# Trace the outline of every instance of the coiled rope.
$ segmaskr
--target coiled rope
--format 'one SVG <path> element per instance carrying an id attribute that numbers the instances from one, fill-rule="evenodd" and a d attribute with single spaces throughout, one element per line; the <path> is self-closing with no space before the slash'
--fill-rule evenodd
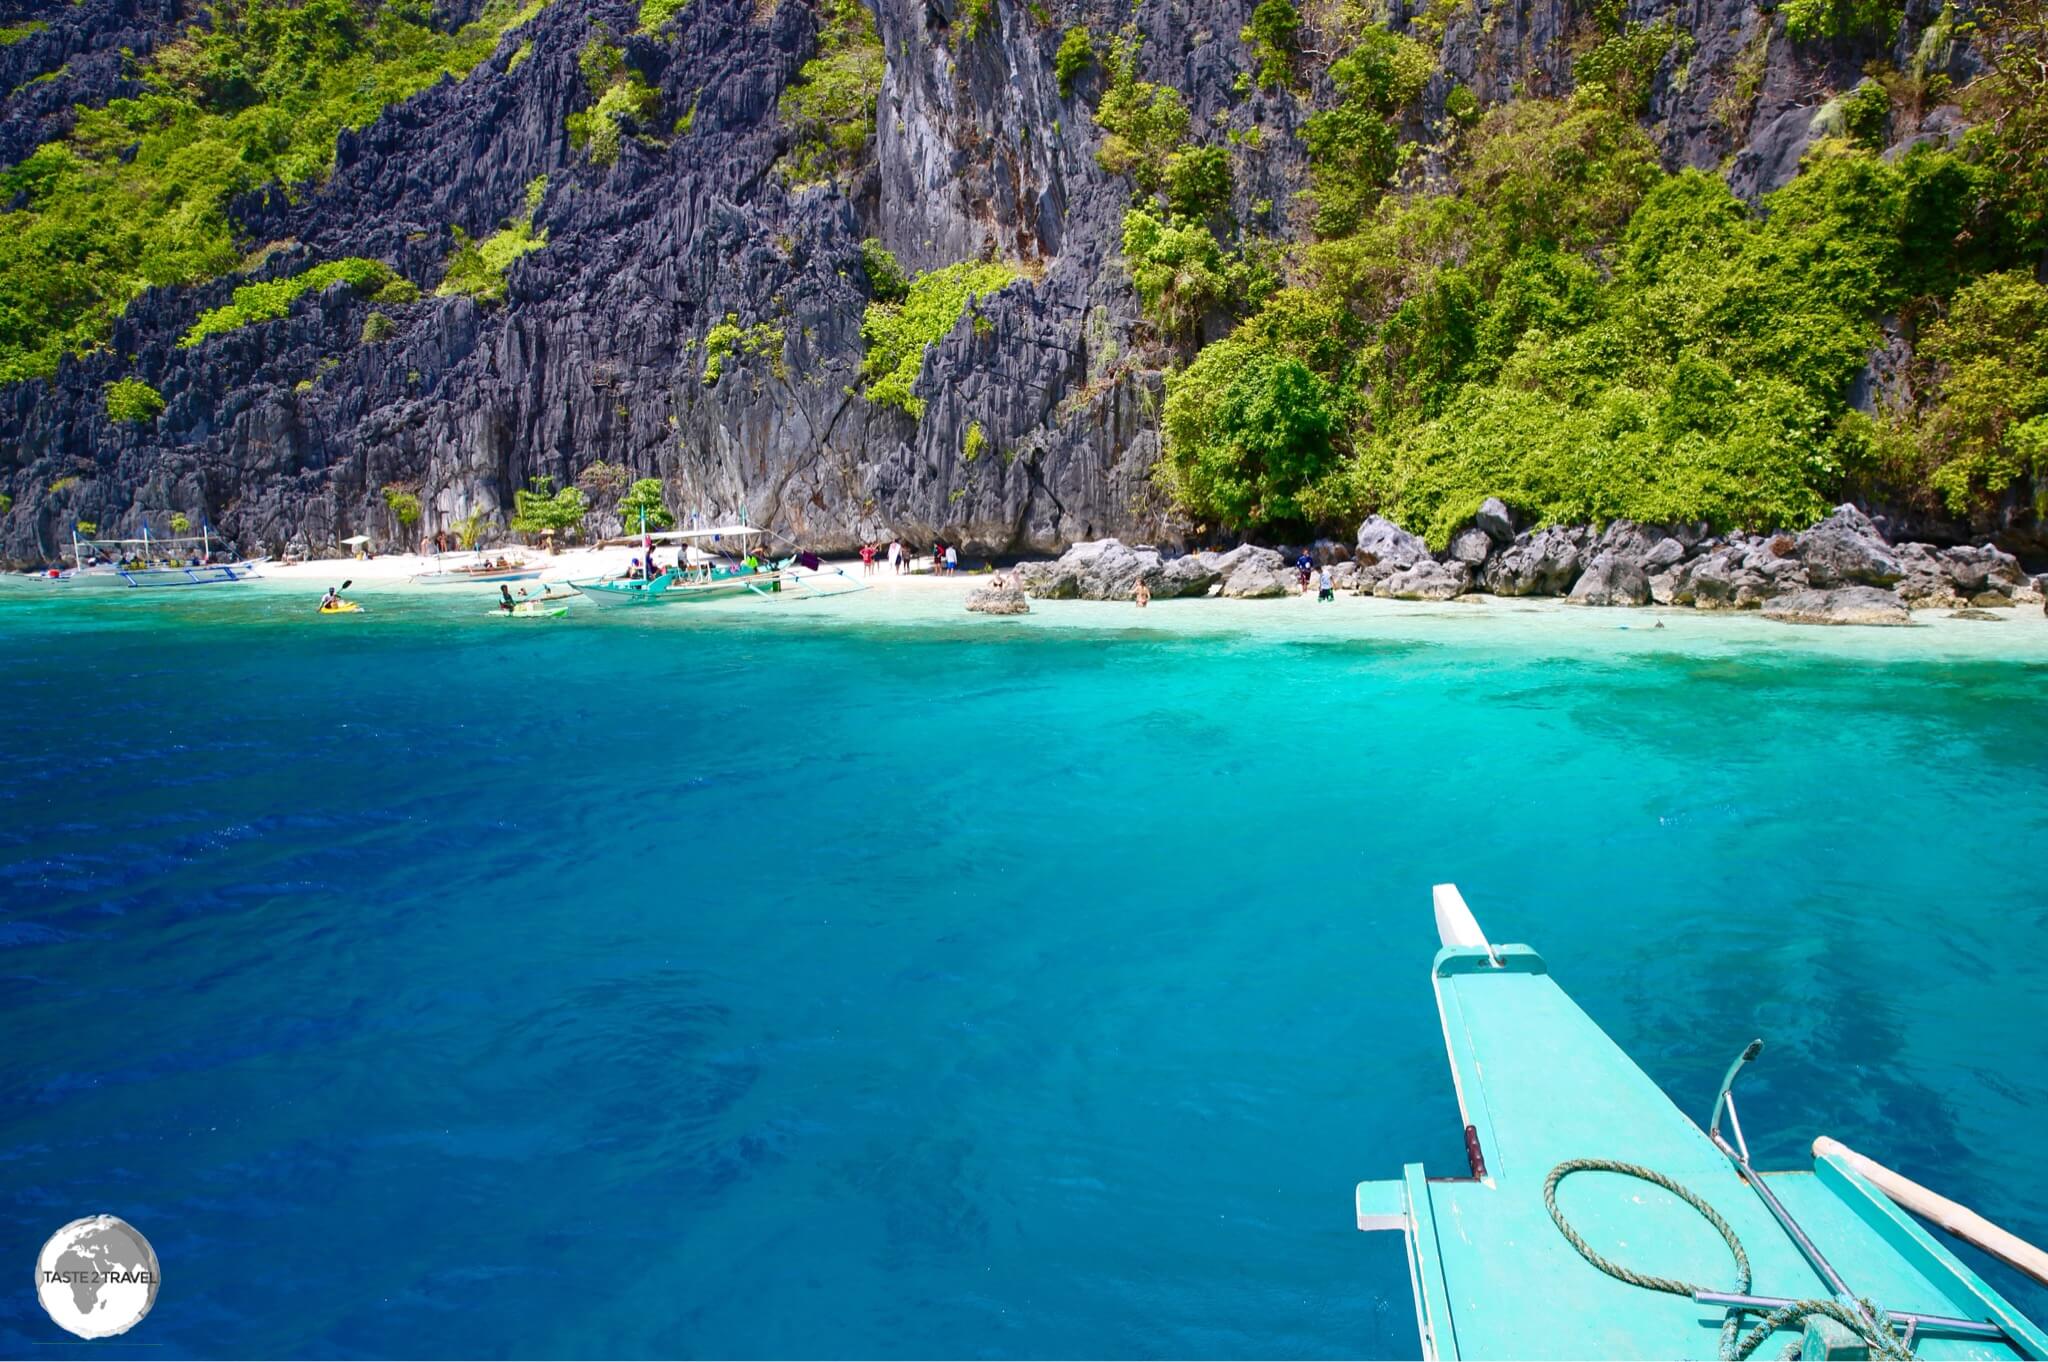
<path id="1" fill-rule="evenodd" d="M 1738 1281 L 1733 1294 L 1750 1295 L 1752 1267 L 1740 1240 L 1728 1222 L 1700 1196 L 1668 1176 L 1639 1164 L 1601 1158 L 1578 1158 L 1563 1161 L 1551 1170 L 1543 1189 L 1544 1205 L 1563 1236 L 1583 1258 L 1602 1272 L 1628 1284 L 1692 1299 L 1696 1292 L 1715 1289 L 1631 1270 L 1602 1256 L 1569 1224 L 1556 1202 L 1556 1189 L 1567 1176 L 1582 1171 L 1604 1171 L 1638 1179 L 1663 1188 L 1691 1206 L 1720 1234 L 1735 1260 Z M 1869 1344 L 1874 1356 L 1908 1362 L 1915 1356 L 1896 1334 L 1887 1313 L 1867 1300 L 1862 1302 L 1867 1319 L 1832 1299 L 1800 1299 L 1768 1312 L 1746 1335 L 1740 1332 L 1744 1307 L 1731 1307 L 1721 1329 L 1719 1355 L 1726 1362 L 1744 1362 L 1778 1329 L 1802 1326 L 1809 1317 L 1822 1316 L 1836 1321 Z M 1794 1341 L 1783 1356 L 1797 1358 L 1799 1343 Z"/>

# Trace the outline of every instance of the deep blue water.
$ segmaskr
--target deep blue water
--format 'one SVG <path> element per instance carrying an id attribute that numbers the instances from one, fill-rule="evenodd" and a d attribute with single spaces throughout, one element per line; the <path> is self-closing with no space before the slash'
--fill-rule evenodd
<path id="1" fill-rule="evenodd" d="M 165 1285 L 130 1355 L 1412 1356 L 1417 1346 L 1398 1238 L 1355 1231 L 1350 1189 L 1413 1160 L 1460 1172 L 1456 1110 L 1428 984 L 1430 883 L 1454 879 L 1494 938 L 1536 944 L 1563 985 L 1688 1109 L 1702 1116 L 1723 1066 L 1753 1033 L 1771 1047 L 1745 1080 L 1744 1126 L 1768 1163 L 1801 1166 L 1811 1137 L 1827 1132 L 2047 1240 L 2048 1187 L 2037 1178 L 2048 1049 L 2048 714 L 2043 661 L 1868 659 L 1770 647 L 1612 651 L 1430 637 L 1163 634 L 860 622 L 574 620 L 527 626 L 413 605 L 342 623 L 281 607 L 56 605 L 0 598 L 0 1353 L 43 1356 L 58 1338 L 28 1290 L 35 1250 L 63 1222 L 107 1210 L 151 1237 Z M 2039 1318 L 2048 1294 L 1994 1278 Z"/>

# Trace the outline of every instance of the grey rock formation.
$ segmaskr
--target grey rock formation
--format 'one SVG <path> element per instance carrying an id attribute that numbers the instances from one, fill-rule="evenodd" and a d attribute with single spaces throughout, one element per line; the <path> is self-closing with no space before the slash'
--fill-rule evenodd
<path id="1" fill-rule="evenodd" d="M 1488 593 L 1505 596 L 1558 595 L 1569 590 L 1581 569 L 1583 530 L 1550 528 L 1521 535 L 1487 561 L 1480 578 Z"/>
<path id="2" fill-rule="evenodd" d="M 1286 595 L 1299 589 L 1294 573 L 1278 551 L 1246 545 L 1225 553 L 1199 555 L 1203 565 L 1216 574 L 1221 583 L 1221 595 L 1233 598 L 1268 598 Z"/>
<path id="3" fill-rule="evenodd" d="M 968 611 L 978 613 L 1003 616 L 1028 614 L 1031 610 L 1028 600 L 1023 590 L 1007 587 L 982 587 L 968 592 L 965 604 Z"/>
<path id="4" fill-rule="evenodd" d="M 1375 595 L 1390 598 L 1416 600 L 1448 600 L 1467 592 L 1471 583 L 1471 571 L 1468 565 L 1459 561 L 1440 562 L 1424 559 L 1381 580 L 1375 588 Z"/>
<path id="5" fill-rule="evenodd" d="M 1362 522 L 1356 535 L 1354 560 L 1359 566 L 1359 589 L 1369 590 L 1401 571 L 1431 556 L 1421 537 L 1408 532 L 1385 518 L 1375 515 Z"/>
<path id="6" fill-rule="evenodd" d="M 1186 554 L 1160 563 L 1155 571 L 1147 573 L 1147 580 L 1155 598 L 1194 597 L 1206 595 L 1220 580 L 1218 573 L 1198 555 Z"/>
<path id="7" fill-rule="evenodd" d="M 1862 584 L 1888 587 L 1904 579 L 1905 570 L 1868 517 L 1852 505 L 1842 505 L 1826 519 L 1798 536 L 1796 550 L 1812 586 L 1825 588 L 1839 585 Z"/>
<path id="8" fill-rule="evenodd" d="M 1568 599 L 1570 603 L 1591 606 L 1637 606 L 1649 603 L 1651 596 L 1648 576 L 1639 562 L 1610 550 L 1597 553 L 1571 589 Z"/>
<path id="9" fill-rule="evenodd" d="M 1515 536 L 1512 515 L 1508 507 L 1498 497 L 1488 497 L 1482 503 L 1474 518 L 1475 527 L 1487 534 L 1495 544 L 1502 545 L 1512 542 Z"/>
<path id="10" fill-rule="evenodd" d="M 1494 547 L 1494 541 L 1486 531 L 1475 526 L 1460 531 L 1452 538 L 1447 554 L 1448 559 L 1460 562 L 1475 570 L 1486 561 Z"/>
<path id="11" fill-rule="evenodd" d="M 1765 617 L 1787 623 L 1829 625 L 1901 626 L 1911 624 L 1911 613 L 1893 592 L 1869 586 L 1849 586 L 1824 590 L 1810 589 L 1793 592 L 1773 598 L 1761 608 Z"/>

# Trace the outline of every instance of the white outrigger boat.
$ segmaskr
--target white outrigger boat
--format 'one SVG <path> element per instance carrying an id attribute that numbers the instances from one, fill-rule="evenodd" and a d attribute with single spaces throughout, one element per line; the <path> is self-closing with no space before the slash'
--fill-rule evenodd
<path id="1" fill-rule="evenodd" d="M 422 585 L 446 585 L 476 583 L 491 584 L 538 579 L 544 569 L 524 562 L 524 558 L 488 557 L 478 552 L 475 561 L 450 567 L 440 566 L 438 558 L 436 569 L 413 575 L 412 582 Z"/>
<path id="2" fill-rule="evenodd" d="M 152 535 L 145 521 L 141 539 L 103 539 L 82 537 L 74 527 L 70 551 L 73 567 L 49 572 L 47 577 L 64 583 L 120 585 L 135 589 L 216 586 L 245 582 L 258 576 L 259 560 L 237 559 L 216 562 L 217 546 L 209 526 L 202 522 L 202 535 L 164 538 Z"/>
<path id="3" fill-rule="evenodd" d="M 785 582 L 794 580 L 796 557 L 768 563 L 758 557 L 758 542 L 767 532 L 745 524 L 701 528 L 642 533 L 633 540 L 643 546 L 644 556 L 638 573 L 615 578 L 572 580 L 566 584 L 597 606 L 647 606 L 753 595 L 771 596 L 782 591 Z M 655 544 L 682 544 L 681 563 L 665 572 L 650 571 Z M 703 547 L 707 543 L 724 551 L 724 561 L 714 552 Z"/>
<path id="4" fill-rule="evenodd" d="M 1532 948 L 1490 943 L 1454 885 L 1437 885 L 1433 893 L 1440 948 L 1430 971 L 1458 1102 L 1467 1167 L 1442 1177 L 1409 1163 L 1400 1178 L 1360 1183 L 1355 1191 L 1358 1228 L 1403 1233 L 1423 1355 L 1429 1358 L 2048 1358 L 2048 1336 L 1928 1232 L 1916 1214 L 2027 1275 L 2048 1284 L 2048 1254 L 1826 1136 L 1814 1141 L 1811 1171 L 1762 1171 L 1753 1167 L 1732 1091 L 1738 1072 L 1763 1049 L 1753 1040 L 1727 1071 L 1703 1131 L 1562 990 Z"/>

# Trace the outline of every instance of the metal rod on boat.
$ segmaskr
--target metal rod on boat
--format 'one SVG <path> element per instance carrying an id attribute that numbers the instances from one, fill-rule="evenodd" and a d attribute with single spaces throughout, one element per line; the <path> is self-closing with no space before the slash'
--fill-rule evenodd
<path id="1" fill-rule="evenodd" d="M 1835 1155 L 1901 1207 L 1930 1220 L 1950 1234 L 1969 1243 L 2037 1281 L 2048 1285 L 2048 1253 L 2008 1232 L 1967 1207 L 1941 1195 L 1826 1136 L 1816 1138 L 1812 1147 L 1815 1157 Z"/>
<path id="2" fill-rule="evenodd" d="M 1751 1041 L 1726 1072 L 1715 1105 L 1708 1132 L 1710 1140 L 1726 1154 L 1835 1295 L 1845 1300 L 1873 1332 L 1878 1328 L 1876 1321 L 1821 1251 L 1752 1167 L 1735 1112 L 1732 1086 L 1741 1069 L 1761 1053 L 1764 1044 L 1760 1038 Z M 1728 1111 L 1737 1141 L 1743 1146 L 1739 1152 L 1720 1136 L 1719 1130 L 1720 1116 L 1724 1106 Z"/>
<path id="3" fill-rule="evenodd" d="M 1976 1337 L 2007 1338 L 2006 1332 L 2000 1326 L 1988 1322 L 1905 1311 L 1887 1310 L 1891 1318 L 1911 1330 L 1928 1330 Z M 1722 1307 L 1741 1307 L 1756 1311 L 1768 1311 L 1795 1304 L 1793 1299 L 1708 1291 L 1694 1292 L 1694 1299 L 1698 1304 Z"/>

